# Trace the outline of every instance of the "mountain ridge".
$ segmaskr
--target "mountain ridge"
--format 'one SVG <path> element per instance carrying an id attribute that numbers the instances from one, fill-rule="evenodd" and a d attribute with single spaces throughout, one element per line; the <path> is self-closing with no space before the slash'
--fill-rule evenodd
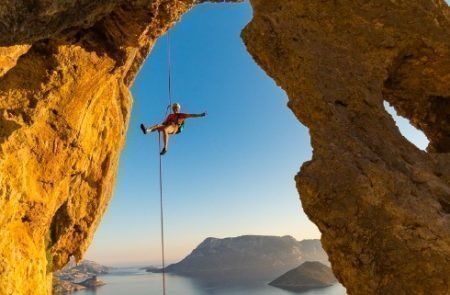
<path id="1" fill-rule="evenodd" d="M 306 261 L 319 261 L 328 265 L 328 259 L 326 254 L 322 248 L 319 240 L 312 239 L 299 241 L 291 236 L 283 236 L 243 235 L 243 236 L 220 238 L 209 237 L 203 240 L 193 251 L 180 261 L 166 267 L 165 271 L 169 273 L 212 280 L 220 278 L 221 281 L 248 280 L 270 280 L 297 266 Z"/>

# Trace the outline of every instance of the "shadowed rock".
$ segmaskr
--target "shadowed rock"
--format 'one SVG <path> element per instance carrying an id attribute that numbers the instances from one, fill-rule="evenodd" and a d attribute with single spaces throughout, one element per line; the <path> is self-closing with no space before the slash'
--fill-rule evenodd
<path id="1" fill-rule="evenodd" d="M 309 128 L 313 150 L 312 160 L 304 164 L 296 179 L 304 210 L 322 233 L 322 243 L 330 258 L 334 272 L 350 294 L 448 294 L 450 266 L 450 157 L 449 153 L 450 119 L 450 35 L 449 8 L 443 0 L 395 1 L 388 0 L 340 1 L 277 1 L 253 0 L 254 17 L 243 33 L 243 38 L 254 59 L 289 95 L 289 106 L 299 120 Z M 430 141 L 428 152 L 419 150 L 401 135 L 392 118 L 382 106 L 386 99 L 398 112 L 426 134 Z"/>

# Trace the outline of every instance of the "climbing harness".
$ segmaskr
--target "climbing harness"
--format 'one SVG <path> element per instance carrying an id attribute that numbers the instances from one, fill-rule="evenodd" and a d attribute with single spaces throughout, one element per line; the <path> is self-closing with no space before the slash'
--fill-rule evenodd
<path id="1" fill-rule="evenodd" d="M 185 117 L 181 117 L 182 115 L 178 113 L 176 113 L 168 116 L 166 120 L 163 124 L 164 125 L 170 125 L 175 124 L 178 128 L 176 133 L 174 134 L 179 134 L 184 128 L 184 121 Z"/>
<path id="2" fill-rule="evenodd" d="M 177 134 L 181 133 L 184 128 L 184 120 L 181 124 L 179 121 L 179 118 L 177 118 L 177 120 L 176 124 L 178 127 L 178 129 L 176 133 Z"/>

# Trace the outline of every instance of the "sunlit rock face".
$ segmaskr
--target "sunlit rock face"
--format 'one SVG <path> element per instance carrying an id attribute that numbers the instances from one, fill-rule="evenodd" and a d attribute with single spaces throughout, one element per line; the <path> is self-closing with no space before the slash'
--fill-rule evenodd
<path id="1" fill-rule="evenodd" d="M 329 1 L 269 0 L 252 0 L 255 16 L 242 35 L 254 59 L 286 90 L 290 98 L 289 105 L 300 121 L 309 127 L 314 151 L 313 159 L 302 167 L 297 182 L 305 211 L 323 232 L 322 242 L 329 255 L 336 275 L 352 294 L 448 294 L 450 266 L 449 225 L 450 202 L 449 109 L 450 86 L 449 11 L 443 0 L 352 0 Z M 116 173 L 119 153 L 124 141 L 131 106 L 130 85 L 157 38 L 193 4 L 194 0 L 40 0 L 30 1 L 3 0 L 0 9 L 0 294 L 50 294 L 51 270 L 62 267 L 71 255 L 81 258 L 109 201 Z M 419 150 L 401 136 L 392 119 L 383 109 L 383 100 L 387 101 L 425 133 L 431 141 L 427 153 Z"/>
<path id="2" fill-rule="evenodd" d="M 117 1 L 113 0 L 93 1 L 44 0 L 30 1 L 3 0 L 0 8 L 0 294 L 28 294 L 39 295 L 51 293 L 51 272 L 65 265 L 72 254 L 79 260 L 90 243 L 94 232 L 109 201 L 114 183 L 120 149 L 123 145 L 131 107 L 130 85 L 156 39 L 193 4 L 193 0 L 166 1 L 156 0 Z"/>
<path id="3" fill-rule="evenodd" d="M 287 0 L 281 1 L 251 0 L 254 10 L 254 18 L 244 31 L 243 38 L 249 51 L 257 62 L 289 95 L 289 106 L 301 122 L 309 128 L 314 151 L 312 160 L 304 164 L 296 178 L 304 210 L 322 232 L 322 243 L 328 254 L 337 278 L 346 286 L 349 294 L 450 294 L 450 35 L 449 8 L 443 0 L 421 0 L 415 1 L 371 0 L 309 1 Z M 398 112 L 426 134 L 430 141 L 428 152 L 419 150 L 401 135 L 393 120 L 383 107 L 384 99 L 393 105 Z"/>

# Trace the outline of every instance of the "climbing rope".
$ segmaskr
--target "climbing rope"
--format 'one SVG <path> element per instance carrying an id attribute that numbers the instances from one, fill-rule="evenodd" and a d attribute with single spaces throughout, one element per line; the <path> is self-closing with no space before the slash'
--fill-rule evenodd
<path id="1" fill-rule="evenodd" d="M 169 104 L 166 110 L 166 115 L 172 104 L 172 73 L 171 54 L 171 50 L 170 35 L 170 31 L 168 31 L 167 34 L 167 55 L 168 75 L 168 94 Z"/>
<path id="2" fill-rule="evenodd" d="M 163 291 L 163 295 L 167 294 L 166 293 L 166 287 L 165 266 L 165 253 L 164 232 L 164 215 L 163 196 L 163 192 L 162 161 L 162 155 L 160 155 L 159 158 L 159 177 L 160 199 L 160 221 L 161 229 L 160 227 L 161 233 L 161 249 L 162 265 L 162 269 Z M 159 153 L 161 146 L 161 135 L 162 134 L 158 133 L 158 153 Z"/>
<path id="3" fill-rule="evenodd" d="M 162 133 L 158 132 L 158 144 L 159 164 L 159 178 L 160 200 L 160 208 L 161 240 L 162 275 L 163 287 L 163 295 L 166 295 L 166 281 L 165 258 L 165 254 L 164 231 L 164 221 L 163 186 L 163 178 L 162 159 L 162 155 L 160 154 L 161 144 L 161 134 Z M 169 104 L 166 110 L 166 116 L 172 104 L 172 71 L 171 58 L 170 35 L 170 30 L 167 33 L 167 54 L 168 76 L 168 96 Z"/>

